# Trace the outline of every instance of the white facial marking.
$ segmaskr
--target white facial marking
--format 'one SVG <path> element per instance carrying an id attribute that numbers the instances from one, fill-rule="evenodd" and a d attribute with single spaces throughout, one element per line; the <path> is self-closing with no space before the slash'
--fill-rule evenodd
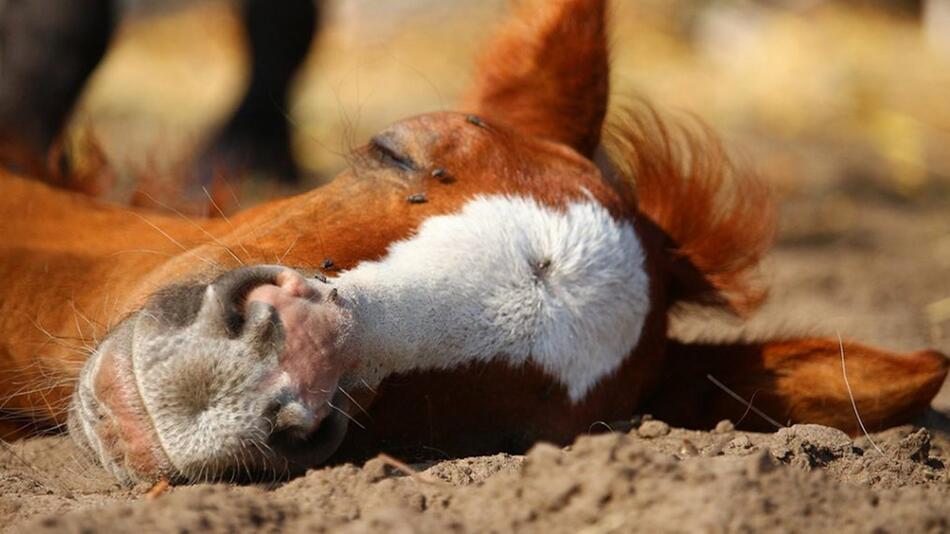
<path id="1" fill-rule="evenodd" d="M 612 373 L 637 345 L 649 306 L 649 283 L 642 246 L 631 224 L 616 221 L 602 205 L 592 200 L 568 205 L 563 211 L 542 205 L 530 197 L 490 196 L 473 199 L 457 214 L 429 218 L 413 237 L 393 244 L 382 261 L 365 262 L 339 276 L 336 282 L 347 305 L 352 307 L 353 318 L 347 344 L 361 366 L 362 376 L 378 381 L 393 372 L 450 368 L 469 362 L 502 359 L 516 366 L 531 361 L 565 386 L 572 401 L 580 401 L 598 381 Z"/>

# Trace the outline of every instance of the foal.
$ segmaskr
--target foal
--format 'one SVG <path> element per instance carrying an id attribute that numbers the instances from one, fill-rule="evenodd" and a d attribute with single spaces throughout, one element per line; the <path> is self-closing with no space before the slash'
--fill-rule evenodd
<path id="1" fill-rule="evenodd" d="M 735 171 L 708 135 L 666 125 L 652 112 L 627 113 L 603 136 L 609 88 L 605 0 L 559 0 L 529 5 L 509 22 L 486 52 L 461 113 L 434 113 L 408 118 L 382 131 L 356 152 L 352 166 L 325 187 L 244 211 L 231 219 L 187 219 L 113 208 L 7 174 L 0 199 L 4 239 L 0 246 L 0 358 L 8 377 L 2 384 L 5 413 L 31 422 L 33 431 L 67 422 L 76 441 L 121 481 L 166 477 L 182 481 L 275 471 L 297 471 L 326 461 L 430 447 L 455 455 L 523 450 L 538 439 L 566 443 L 598 421 L 616 421 L 646 410 L 677 425 L 707 427 L 724 418 L 736 419 L 747 409 L 708 380 L 709 375 L 780 421 L 821 423 L 857 432 L 850 395 L 870 429 L 903 422 L 926 407 L 948 374 L 947 358 L 931 350 L 898 355 L 837 339 L 787 338 L 715 345 L 683 343 L 667 338 L 670 311 L 687 302 L 750 314 L 765 294 L 752 275 L 772 236 L 773 210 L 763 186 Z M 847 352 L 850 392 L 842 378 L 841 351 Z M 20 387 L 62 376 L 47 388 Z M 748 428 L 763 427 L 761 420 L 746 418 Z"/>

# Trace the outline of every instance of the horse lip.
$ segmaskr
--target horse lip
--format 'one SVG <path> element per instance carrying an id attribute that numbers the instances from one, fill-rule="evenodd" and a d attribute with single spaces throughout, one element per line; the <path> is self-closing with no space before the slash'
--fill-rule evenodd
<path id="1" fill-rule="evenodd" d="M 69 432 L 80 449 L 93 456 L 109 471 L 120 480 L 130 481 L 136 478 L 172 474 L 175 470 L 151 422 L 134 383 L 132 356 L 132 339 L 136 321 L 124 321 L 102 342 L 84 366 L 70 406 Z"/>

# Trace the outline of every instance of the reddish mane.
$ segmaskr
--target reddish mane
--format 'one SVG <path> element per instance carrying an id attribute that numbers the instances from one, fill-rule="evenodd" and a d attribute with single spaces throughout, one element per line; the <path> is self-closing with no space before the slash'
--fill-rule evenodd
<path id="1" fill-rule="evenodd" d="M 764 300 L 766 290 L 755 277 L 756 268 L 771 244 L 776 228 L 776 212 L 769 187 L 755 175 L 740 172 L 733 165 L 715 134 L 697 119 L 694 129 L 667 121 L 645 103 L 641 109 L 623 108 L 606 130 L 605 144 L 623 187 L 634 189 L 640 211 L 665 234 L 669 266 L 672 275 L 670 299 L 674 302 L 690 302 L 724 307 L 739 314 L 748 314 Z"/>

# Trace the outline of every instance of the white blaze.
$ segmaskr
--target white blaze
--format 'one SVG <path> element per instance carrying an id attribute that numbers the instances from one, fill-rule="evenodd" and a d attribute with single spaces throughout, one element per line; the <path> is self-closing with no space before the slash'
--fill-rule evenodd
<path id="1" fill-rule="evenodd" d="M 649 307 L 648 282 L 642 245 L 630 223 L 616 221 L 602 205 L 592 200 L 570 204 L 563 210 L 547 207 L 530 198 L 506 196 L 477 197 L 456 214 L 433 217 L 424 222 L 414 237 L 392 244 L 384 260 L 363 263 L 339 276 L 335 283 L 354 317 L 347 342 L 364 376 L 377 381 L 392 372 L 449 368 L 470 362 L 500 359 L 515 366 L 531 361 L 565 386 L 573 401 L 580 401 L 594 385 L 617 369 L 638 342 Z"/>

